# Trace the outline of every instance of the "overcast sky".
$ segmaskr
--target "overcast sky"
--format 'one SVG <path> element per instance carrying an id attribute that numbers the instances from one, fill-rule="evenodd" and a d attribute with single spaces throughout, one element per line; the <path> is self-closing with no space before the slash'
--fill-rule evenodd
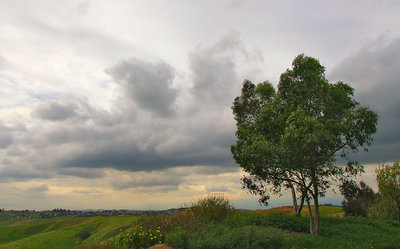
<path id="1" fill-rule="evenodd" d="M 383 161 L 392 161 L 400 157 L 400 0 L 280 1 L 237 0 L 205 1 L 144 1 L 101 1 L 1 0 L 0 8 L 0 208 L 35 209 L 69 208 L 73 209 L 106 208 L 154 209 L 177 207 L 197 196 L 212 192 L 223 192 L 240 208 L 260 208 L 256 198 L 241 190 L 240 179 L 242 173 L 231 157 L 230 147 L 234 142 L 235 125 L 231 109 L 234 97 L 239 95 L 243 79 L 249 79 L 255 83 L 268 80 L 277 85 L 280 74 L 290 67 L 293 59 L 301 53 L 317 58 L 327 69 L 326 76 L 333 83 L 340 79 L 355 88 L 357 100 L 379 113 L 380 119 L 375 141 L 369 152 L 354 156 L 367 165 L 366 181 L 374 187 L 374 168 Z M 271 199 L 272 206 L 291 203 L 285 195 Z M 341 197 L 332 193 L 324 202 L 340 203 Z"/>

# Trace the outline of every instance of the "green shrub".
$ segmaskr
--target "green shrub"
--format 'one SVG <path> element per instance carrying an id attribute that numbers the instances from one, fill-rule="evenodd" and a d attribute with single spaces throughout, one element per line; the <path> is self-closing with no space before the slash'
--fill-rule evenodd
<path id="1" fill-rule="evenodd" d="M 370 203 L 370 202 L 360 198 L 356 199 L 348 200 L 344 200 L 342 203 L 343 210 L 346 216 L 359 216 L 366 217 L 367 215 Z"/>
<path id="2" fill-rule="evenodd" d="M 178 227 L 189 233 L 193 233 L 202 229 L 207 223 L 212 222 L 221 222 L 232 215 L 234 211 L 228 199 L 221 195 L 215 194 L 211 194 L 204 197 L 200 198 L 195 202 L 185 206 L 189 207 L 184 211 L 175 215 L 165 217 L 161 226 L 165 231 L 167 233 Z"/>
<path id="3" fill-rule="evenodd" d="M 259 229 L 252 227 L 231 227 L 227 225 L 215 223 L 210 223 L 204 227 L 201 231 L 188 235 L 188 233 L 181 229 L 174 230 L 172 233 L 168 234 L 166 239 L 167 244 L 175 248 L 190 249 L 202 249 L 206 248 L 211 249 L 251 249 L 255 248 L 259 249 L 266 248 L 283 248 L 284 246 L 283 237 L 281 233 L 271 228 Z"/>
<path id="4" fill-rule="evenodd" d="M 169 225 L 168 224 L 167 219 L 170 217 L 163 215 L 149 215 L 145 216 L 142 216 L 137 219 L 134 223 L 134 225 L 138 225 L 142 227 L 143 229 L 148 230 L 155 228 L 165 234 L 169 232 L 171 229 Z"/>
<path id="5" fill-rule="evenodd" d="M 204 225 L 204 223 L 200 216 L 196 216 L 191 212 L 184 211 L 175 215 L 171 216 L 165 218 L 165 228 L 167 232 L 171 231 L 172 230 L 176 227 L 180 227 L 181 228 L 187 232 L 192 233 L 197 231 L 201 229 Z"/>
<path id="6" fill-rule="evenodd" d="M 175 227 L 170 233 L 166 235 L 166 239 L 165 240 L 168 245 L 172 246 L 177 249 L 184 249 L 188 248 L 188 244 L 189 234 L 184 230 L 180 227 Z"/>
<path id="7" fill-rule="evenodd" d="M 82 240 L 84 240 L 90 237 L 91 233 L 86 230 L 82 230 L 78 232 L 77 231 L 76 236 Z"/>
<path id="8" fill-rule="evenodd" d="M 249 222 L 249 215 L 248 215 L 243 211 L 234 211 L 231 215 L 224 220 L 224 224 L 227 224 L 231 226 L 245 226 L 252 223 Z"/>
<path id="9" fill-rule="evenodd" d="M 354 180 L 343 180 L 339 187 L 342 194 L 345 198 L 342 202 L 342 206 L 345 216 L 361 216 L 366 217 L 368 212 L 369 207 L 374 200 L 375 195 L 373 189 L 366 184 L 361 180 L 358 186 Z"/>
<path id="10" fill-rule="evenodd" d="M 268 226 L 285 230 L 296 232 L 301 232 L 308 233 L 309 231 L 309 218 L 307 217 L 301 217 L 289 215 L 281 214 L 277 213 L 279 214 L 273 214 L 266 216 L 253 216 L 248 219 L 248 222 L 251 224 L 261 226 Z"/>
<path id="11" fill-rule="evenodd" d="M 201 198 L 200 198 L 195 202 L 190 205 L 187 211 L 192 213 L 195 216 L 199 217 L 203 220 L 210 222 L 220 222 L 224 220 L 232 214 L 233 208 L 229 200 L 225 196 L 218 194 L 210 194 L 206 196 Z"/>
<path id="12" fill-rule="evenodd" d="M 164 237 L 159 227 L 155 228 L 145 228 L 140 225 L 136 225 L 122 233 L 117 237 L 114 243 L 118 248 L 132 248 L 137 249 L 144 248 L 148 248 L 154 245 L 163 243 Z"/>
<path id="13" fill-rule="evenodd" d="M 368 211 L 368 218 L 373 219 L 397 219 L 397 207 L 395 201 L 392 199 L 384 196 L 378 193 L 375 198 L 374 202 L 371 205 Z"/>

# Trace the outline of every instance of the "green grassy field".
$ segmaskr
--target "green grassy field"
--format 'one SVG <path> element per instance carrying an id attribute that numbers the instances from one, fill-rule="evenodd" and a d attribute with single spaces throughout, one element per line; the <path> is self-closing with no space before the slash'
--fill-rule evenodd
<path id="1" fill-rule="evenodd" d="M 190 219 L 190 212 L 185 212 L 171 217 L 176 217 L 175 221 L 184 221 L 179 224 L 185 229 L 185 225 L 189 230 L 175 230 L 165 231 L 167 243 L 175 244 L 175 248 L 238 248 L 242 249 L 275 248 L 360 248 L 393 249 L 400 248 L 400 222 L 393 220 L 379 220 L 375 221 L 359 217 L 343 217 L 341 207 L 321 207 L 320 233 L 315 236 L 309 234 L 309 222 L 306 209 L 299 218 L 292 215 L 291 207 L 282 207 L 259 211 L 247 211 L 235 212 L 225 220 L 220 222 L 214 222 L 187 224 L 196 220 Z M 138 221 L 138 216 L 115 216 L 109 217 L 30 219 L 6 219 L 0 220 L 0 248 L 27 248 L 31 249 L 54 248 L 60 249 L 67 248 L 88 248 L 99 249 L 102 242 L 113 240 L 117 236 Z M 150 216 L 145 223 L 151 227 L 157 227 L 162 216 Z M 178 246 L 183 240 L 187 240 L 185 246 Z M 191 231 L 191 228 L 199 228 Z M 108 248 L 114 248 L 109 244 Z M 115 248 L 126 248 L 116 246 Z"/>
<path id="2" fill-rule="evenodd" d="M 81 244 L 84 240 L 87 243 L 92 242 L 109 240 L 119 234 L 121 230 L 125 230 L 138 216 L 116 216 L 114 217 L 99 217 L 77 218 L 60 218 L 38 219 L 12 219 L 0 221 L 0 248 L 9 249 L 13 248 L 42 249 L 66 249 L 75 248 L 77 244 Z"/>

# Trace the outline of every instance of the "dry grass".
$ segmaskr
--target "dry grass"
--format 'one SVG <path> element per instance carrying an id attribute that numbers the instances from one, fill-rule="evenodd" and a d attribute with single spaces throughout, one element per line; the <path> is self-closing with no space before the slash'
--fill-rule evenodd
<path id="1" fill-rule="evenodd" d="M 287 214 L 288 215 L 293 214 L 293 207 L 291 206 L 283 206 L 281 207 L 273 208 L 262 210 L 255 211 L 251 211 L 252 214 L 262 215 L 264 216 L 281 213 L 283 214 Z"/>
<path id="2" fill-rule="evenodd" d="M 283 206 L 281 207 L 273 208 L 262 210 L 255 211 L 251 211 L 251 213 L 259 215 L 267 216 L 268 215 L 278 214 L 279 213 L 287 215 L 292 215 L 293 213 L 293 207 L 291 206 Z M 320 206 L 320 212 L 321 216 L 330 217 L 343 217 L 344 213 L 341 207 L 324 206 Z M 302 210 L 301 215 L 304 216 L 308 216 L 308 208 L 306 205 Z M 311 210 L 314 211 L 314 206 L 311 206 Z"/>

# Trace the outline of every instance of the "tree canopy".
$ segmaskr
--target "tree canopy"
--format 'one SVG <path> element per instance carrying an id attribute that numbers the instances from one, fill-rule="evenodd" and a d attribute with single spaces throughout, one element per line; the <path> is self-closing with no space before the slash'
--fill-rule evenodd
<path id="1" fill-rule="evenodd" d="M 260 202 L 267 204 L 270 192 L 279 193 L 284 187 L 292 190 L 294 205 L 297 209 L 296 193 L 300 194 L 300 206 L 306 199 L 308 206 L 313 199 L 315 207 L 313 216 L 310 207 L 310 232 L 315 235 L 318 231 L 319 217 L 318 198 L 324 195 L 330 186 L 333 179 L 345 178 L 351 175 L 355 175 L 363 171 L 363 167 L 358 162 L 349 160 L 348 155 L 361 149 L 367 150 L 368 146 L 372 144 L 372 136 L 376 131 L 378 117 L 376 113 L 368 108 L 359 104 L 354 98 L 354 89 L 342 82 L 331 84 L 325 77 L 325 69 L 317 59 L 301 54 L 295 58 L 292 64 L 292 69 L 288 69 L 281 75 L 277 91 L 270 82 L 264 82 L 256 85 L 247 80 L 244 81 L 241 95 L 235 98 L 232 108 L 237 127 L 236 135 L 238 140 L 231 148 L 234 159 L 249 175 L 243 177 L 242 182 L 244 187 L 252 193 L 261 195 Z M 338 155 L 348 160 L 347 167 L 337 166 L 334 161 Z"/>

